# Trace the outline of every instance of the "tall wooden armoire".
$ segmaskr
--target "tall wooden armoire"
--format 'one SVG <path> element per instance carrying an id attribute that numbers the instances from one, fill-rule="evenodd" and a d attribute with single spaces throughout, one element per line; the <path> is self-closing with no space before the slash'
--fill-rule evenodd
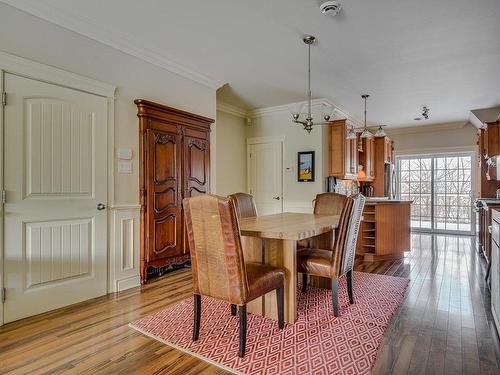
<path id="1" fill-rule="evenodd" d="M 147 281 L 149 268 L 160 269 L 167 266 L 184 264 L 190 260 L 189 249 L 186 236 L 182 205 L 182 198 L 208 193 L 210 185 L 210 125 L 214 120 L 141 99 L 136 99 L 135 103 L 138 107 L 140 147 L 140 187 L 141 225 L 141 279 L 143 283 Z"/>

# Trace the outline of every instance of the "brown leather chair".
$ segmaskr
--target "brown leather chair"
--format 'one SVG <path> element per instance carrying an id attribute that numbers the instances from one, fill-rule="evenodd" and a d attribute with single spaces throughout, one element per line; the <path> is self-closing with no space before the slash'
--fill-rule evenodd
<path id="1" fill-rule="evenodd" d="M 303 273 L 302 290 L 305 294 L 307 290 L 308 275 L 321 276 L 319 277 L 331 278 L 332 304 L 334 316 L 339 317 L 338 292 L 338 280 L 341 276 L 346 275 L 349 300 L 352 305 L 354 303 L 353 286 L 353 269 L 357 239 L 363 210 L 365 202 L 365 197 L 358 193 L 357 195 L 346 198 L 340 217 L 334 243 L 332 249 L 306 249 L 298 252 L 297 263 L 298 272 Z"/>
<path id="2" fill-rule="evenodd" d="M 245 263 L 242 250 L 240 232 L 234 204 L 230 199 L 207 194 L 184 199 L 183 204 L 192 263 L 192 270 L 194 294 L 194 312 L 193 341 L 197 340 L 199 336 L 201 313 L 201 295 L 208 296 L 226 301 L 231 304 L 231 314 L 236 316 L 236 306 L 239 306 L 239 318 L 240 322 L 239 339 L 239 356 L 243 357 L 245 352 L 246 336 L 246 304 L 251 301 L 273 290 L 277 290 L 278 318 L 278 325 L 280 329 L 284 327 L 284 285 L 285 273 L 282 269 L 266 265 L 253 263 Z"/>
<path id="3" fill-rule="evenodd" d="M 228 198 L 232 200 L 234 204 L 238 218 L 244 218 L 253 217 L 257 216 L 257 210 L 254 198 L 252 195 L 245 193 L 238 192 L 240 193 L 235 193 L 228 196 Z"/>
<path id="4" fill-rule="evenodd" d="M 331 215 L 340 215 L 341 212 L 346 200 L 346 196 L 338 193 L 329 192 L 327 193 L 317 194 L 314 203 L 314 214 Z"/>
<path id="5" fill-rule="evenodd" d="M 315 199 L 313 201 L 314 208 L 313 213 L 315 214 L 330 215 L 335 216 L 340 214 L 345 203 L 346 196 L 338 193 L 329 192 L 325 193 L 317 194 Z M 300 240 L 298 243 L 298 248 L 302 249 L 311 248 L 311 243 L 310 239 L 306 240 Z"/>

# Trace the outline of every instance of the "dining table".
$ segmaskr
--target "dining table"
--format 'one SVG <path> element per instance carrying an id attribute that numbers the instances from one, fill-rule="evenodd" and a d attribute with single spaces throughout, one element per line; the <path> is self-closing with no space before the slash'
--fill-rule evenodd
<path id="1" fill-rule="evenodd" d="M 305 243 L 309 246 L 326 249 L 330 248 L 334 240 L 334 236 L 339 220 L 339 216 L 322 215 L 305 213 L 291 213 L 287 212 L 239 219 L 243 251 L 246 262 L 256 262 L 282 268 L 285 272 L 285 305 L 284 312 L 285 322 L 293 324 L 297 319 L 297 260 L 298 242 Z M 273 291 L 249 303 L 247 307 L 248 312 L 267 317 L 277 320 L 277 312 L 276 293 Z M 320 281 L 310 281 L 319 285 Z"/>

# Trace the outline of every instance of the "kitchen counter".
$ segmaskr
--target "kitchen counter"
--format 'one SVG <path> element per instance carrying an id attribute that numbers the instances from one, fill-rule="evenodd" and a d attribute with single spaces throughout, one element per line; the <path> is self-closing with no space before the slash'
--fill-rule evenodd
<path id="1" fill-rule="evenodd" d="M 392 200 L 374 197 L 366 199 L 362 222 L 357 243 L 356 253 L 363 256 L 364 260 L 372 262 L 402 258 L 405 252 L 410 250 L 411 245 L 410 236 L 410 220 L 412 200 Z"/>
<path id="2" fill-rule="evenodd" d="M 382 204 L 412 204 L 414 200 L 406 200 L 388 199 L 372 197 L 367 197 L 365 204 L 367 205 Z"/>

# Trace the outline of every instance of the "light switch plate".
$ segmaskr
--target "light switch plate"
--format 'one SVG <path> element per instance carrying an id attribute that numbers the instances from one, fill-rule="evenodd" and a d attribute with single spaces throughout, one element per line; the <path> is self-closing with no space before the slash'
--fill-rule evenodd
<path id="1" fill-rule="evenodd" d="M 130 161 L 119 161 L 118 164 L 118 173 L 125 174 L 131 174 L 132 172 L 132 162 Z"/>
<path id="2" fill-rule="evenodd" d="M 132 158 L 132 150 L 129 148 L 125 149 L 118 149 L 117 154 L 118 159 L 129 160 L 133 159 Z"/>

